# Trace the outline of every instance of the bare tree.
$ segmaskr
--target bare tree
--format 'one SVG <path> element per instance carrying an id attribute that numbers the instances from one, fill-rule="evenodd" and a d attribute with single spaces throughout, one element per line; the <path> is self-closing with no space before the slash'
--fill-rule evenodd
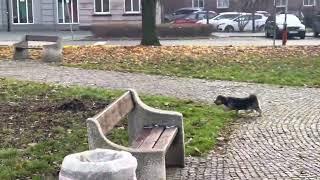
<path id="1" fill-rule="evenodd" d="M 249 17 L 246 15 L 242 16 L 238 18 L 238 23 L 239 31 L 242 32 L 243 32 L 245 27 L 246 27 L 249 22 Z"/>
<path id="2" fill-rule="evenodd" d="M 262 10 L 262 8 L 267 8 L 270 3 L 273 4 L 273 0 L 241 0 L 239 3 L 239 9 L 244 12 L 248 12 L 252 14 L 252 30 L 255 31 L 255 14 L 257 10 Z M 248 24 L 249 20 L 248 18 L 248 20 L 241 23 L 239 23 L 239 27 L 240 31 Z"/>

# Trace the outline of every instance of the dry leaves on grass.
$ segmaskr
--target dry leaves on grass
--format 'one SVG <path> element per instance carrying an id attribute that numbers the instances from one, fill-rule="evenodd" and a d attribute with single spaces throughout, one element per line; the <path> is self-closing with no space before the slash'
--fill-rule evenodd
<path id="1" fill-rule="evenodd" d="M 156 64 L 160 64 L 172 61 L 178 63 L 184 61 L 193 61 L 202 60 L 215 62 L 219 63 L 232 61 L 240 63 L 248 63 L 248 60 L 252 61 L 261 59 L 268 60 L 286 58 L 303 57 L 314 57 L 320 55 L 320 46 L 293 46 L 273 48 L 271 47 L 230 47 L 196 46 L 166 46 L 156 47 L 134 46 L 65 46 L 63 51 L 64 55 L 64 63 L 70 64 L 97 63 L 113 63 L 140 64 L 147 63 Z M 13 47 L 0 47 L 0 59 L 12 59 Z M 33 59 L 40 59 L 41 55 L 41 51 L 30 51 L 31 57 Z"/>
<path id="2" fill-rule="evenodd" d="M 312 57 L 320 55 L 320 46 L 294 47 L 277 48 L 267 47 L 219 47 L 197 46 L 169 46 L 155 47 L 133 46 L 128 47 L 114 46 L 84 46 L 80 47 L 72 46 L 64 47 L 64 62 L 70 64 L 95 63 L 118 63 L 141 64 L 145 63 L 156 64 L 169 63 L 167 62 L 174 61 L 177 63 L 184 61 L 195 61 L 200 60 L 211 61 L 219 63 L 229 61 L 235 61 L 240 63 L 242 62 L 247 63 L 248 60 L 259 60 L 263 59 L 267 60 L 294 57 Z"/>

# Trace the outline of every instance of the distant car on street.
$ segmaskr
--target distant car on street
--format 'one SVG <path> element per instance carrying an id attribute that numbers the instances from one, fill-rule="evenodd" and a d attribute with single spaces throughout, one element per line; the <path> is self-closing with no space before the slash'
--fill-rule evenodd
<path id="1" fill-rule="evenodd" d="M 209 20 L 209 24 L 213 25 L 213 27 L 217 28 L 217 25 L 221 24 L 219 22 L 223 20 L 229 19 L 233 19 L 245 13 L 241 12 L 224 12 L 210 19 Z M 207 20 L 205 19 L 201 20 L 196 23 L 204 24 L 207 24 Z"/>
<path id="2" fill-rule="evenodd" d="M 171 22 L 175 20 L 176 19 L 181 18 L 185 16 L 193 13 L 198 11 L 202 11 L 204 9 L 200 8 L 196 8 L 189 7 L 185 8 L 181 8 L 175 11 L 174 13 L 165 15 L 164 20 L 166 22 Z"/>
<path id="3" fill-rule="evenodd" d="M 271 16 L 267 19 L 265 27 L 265 35 L 268 39 L 268 37 L 272 37 L 274 33 L 274 28 L 276 31 L 276 38 L 281 38 L 283 33 L 284 27 L 285 18 L 285 14 L 280 14 L 276 16 L 276 24 L 273 16 Z M 288 37 L 299 37 L 302 39 L 306 38 L 305 37 L 306 31 L 305 25 L 301 23 L 301 22 L 297 16 L 293 14 L 287 14 L 287 23 Z"/>
<path id="4" fill-rule="evenodd" d="M 197 11 L 185 16 L 177 19 L 173 21 L 173 23 L 178 24 L 192 24 L 196 23 L 200 20 L 205 20 L 207 19 L 207 15 L 208 13 L 208 18 L 210 19 L 216 16 L 217 14 L 216 12 L 212 11 Z"/>
<path id="5" fill-rule="evenodd" d="M 258 14 L 256 13 L 253 18 L 252 14 L 248 13 L 244 14 L 231 20 L 229 19 L 227 19 L 219 21 L 217 28 L 218 31 L 230 32 L 239 31 L 252 31 L 253 25 L 253 19 L 255 23 L 255 29 L 258 31 L 263 31 L 265 26 L 265 23 L 267 19 L 267 17 L 262 14 Z"/>
<path id="6" fill-rule="evenodd" d="M 269 12 L 265 11 L 256 11 L 256 13 L 261 14 L 262 14 L 267 17 L 269 17 L 271 14 Z"/>

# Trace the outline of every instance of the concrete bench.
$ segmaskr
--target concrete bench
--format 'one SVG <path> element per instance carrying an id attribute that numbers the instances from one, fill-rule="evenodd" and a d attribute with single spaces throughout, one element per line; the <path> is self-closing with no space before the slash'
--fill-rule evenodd
<path id="1" fill-rule="evenodd" d="M 15 60 L 28 59 L 29 57 L 29 49 L 38 49 L 43 50 L 42 59 L 45 62 L 61 62 L 63 57 L 62 54 L 62 48 L 61 39 L 57 36 L 46 36 L 30 35 L 26 35 L 23 39 L 23 40 L 19 42 L 14 44 L 14 50 L 15 50 L 13 59 Z M 42 45 L 44 46 L 38 47 L 33 47 L 29 46 L 29 41 L 39 41 L 50 42 L 53 44 Z"/>
<path id="2" fill-rule="evenodd" d="M 166 179 L 166 165 L 171 166 L 184 167 L 184 141 L 183 118 L 182 114 L 177 112 L 158 110 L 145 105 L 140 99 L 137 93 L 133 90 L 129 90 L 118 99 L 107 107 L 101 112 L 95 116 L 87 119 L 89 149 L 102 148 L 127 151 L 133 154 L 138 159 L 137 176 L 138 180 L 151 180 Z M 105 135 L 109 133 L 118 122 L 125 117 L 128 117 L 128 128 L 130 147 L 125 147 L 114 143 L 108 139 Z"/>

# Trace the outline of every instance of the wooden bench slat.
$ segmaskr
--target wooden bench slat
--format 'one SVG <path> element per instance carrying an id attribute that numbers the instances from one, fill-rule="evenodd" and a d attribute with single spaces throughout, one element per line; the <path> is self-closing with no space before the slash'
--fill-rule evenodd
<path id="1" fill-rule="evenodd" d="M 131 147 L 133 148 L 137 148 L 141 146 L 141 145 L 149 134 L 151 133 L 152 128 L 144 128 L 139 135 L 137 139 L 136 137 L 136 140 L 133 141 Z"/>
<path id="2" fill-rule="evenodd" d="M 141 149 L 152 149 L 154 146 L 156 142 L 157 142 L 161 135 L 164 130 L 164 127 L 155 127 L 154 129 L 153 127 L 150 133 L 145 139 L 142 144 L 137 148 Z"/>
<path id="3" fill-rule="evenodd" d="M 121 96 L 121 97 L 111 104 L 101 112 L 95 116 L 92 118 L 94 118 L 99 122 L 103 132 L 105 134 L 108 132 L 122 119 L 134 108 L 134 105 L 131 94 L 130 92 L 126 92 L 125 94 Z"/>
<path id="4" fill-rule="evenodd" d="M 166 128 L 157 142 L 154 147 L 154 149 L 159 149 L 164 150 L 166 151 L 169 147 L 173 141 L 178 132 L 178 128 L 176 127 L 172 127 L 174 128 Z"/>

